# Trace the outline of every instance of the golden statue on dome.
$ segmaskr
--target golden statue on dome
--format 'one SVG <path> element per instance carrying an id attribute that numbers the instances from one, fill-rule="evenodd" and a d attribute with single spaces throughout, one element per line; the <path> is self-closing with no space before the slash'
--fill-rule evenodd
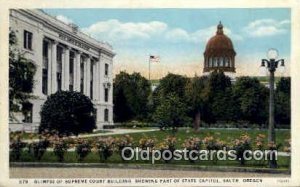
<path id="1" fill-rule="evenodd" d="M 223 30 L 223 26 L 221 22 L 217 25 L 217 30 L 216 35 L 209 39 L 207 43 L 206 48 L 204 54 L 204 67 L 203 72 L 217 71 L 230 72 L 235 72 L 235 57 L 236 53 L 233 46 L 231 39 L 224 34 Z"/>

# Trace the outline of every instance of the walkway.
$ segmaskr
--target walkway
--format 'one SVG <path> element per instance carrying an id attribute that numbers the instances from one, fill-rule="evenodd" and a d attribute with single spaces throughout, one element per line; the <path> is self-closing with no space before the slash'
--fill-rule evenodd
<path id="1" fill-rule="evenodd" d="M 93 137 L 106 136 L 117 135 L 126 134 L 137 133 L 150 132 L 155 131 L 159 131 L 159 129 L 158 128 L 152 129 L 121 129 L 117 128 L 119 129 L 112 129 L 106 130 L 110 132 L 106 132 L 104 133 L 102 132 L 98 133 L 86 134 L 79 135 L 78 137 L 74 136 L 70 136 L 70 137 L 75 138 L 82 138 Z M 21 141 L 28 143 L 33 142 L 39 141 L 38 140 L 38 139 L 27 139 Z"/>
<path id="2" fill-rule="evenodd" d="M 196 177 L 202 177 L 200 178 L 209 177 L 235 177 L 233 178 L 242 177 L 256 177 L 260 178 L 265 177 L 288 177 L 291 175 L 285 174 L 259 173 L 249 172 L 228 172 L 210 171 L 206 171 L 166 170 L 135 169 L 105 168 L 70 168 L 49 168 L 45 167 L 41 168 L 29 167 L 10 167 L 10 177 L 13 178 L 130 178 L 158 178 L 165 177 L 163 178 L 182 177 L 189 177 L 187 178 Z"/>

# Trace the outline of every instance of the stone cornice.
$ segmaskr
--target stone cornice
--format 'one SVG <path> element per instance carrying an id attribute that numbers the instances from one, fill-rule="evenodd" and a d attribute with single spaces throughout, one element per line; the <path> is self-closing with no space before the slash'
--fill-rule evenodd
<path id="1" fill-rule="evenodd" d="M 56 32 L 61 33 L 73 38 L 78 41 L 79 41 L 93 49 L 101 54 L 102 53 L 104 53 L 111 57 L 115 57 L 115 53 L 112 51 L 112 47 L 107 43 L 103 43 L 98 41 L 79 31 L 75 32 L 77 33 L 72 32 L 72 27 L 69 25 L 64 23 L 45 13 L 39 10 L 33 10 L 17 9 L 13 9 L 13 11 L 15 11 L 39 23 L 44 25 L 44 27 L 45 27 Z"/>

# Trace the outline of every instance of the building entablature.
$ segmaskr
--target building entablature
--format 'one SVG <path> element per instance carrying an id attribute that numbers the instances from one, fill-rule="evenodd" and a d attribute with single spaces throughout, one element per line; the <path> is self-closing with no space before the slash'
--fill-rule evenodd
<path id="1" fill-rule="evenodd" d="M 71 47 L 79 51 L 82 51 L 87 54 L 93 55 L 99 57 L 102 52 L 107 55 L 111 58 L 115 56 L 115 54 L 110 44 L 104 42 L 100 42 L 94 39 L 74 28 L 74 23 L 73 25 L 67 24 L 39 10 L 30 10 L 18 9 L 14 9 L 10 11 L 12 17 L 18 17 L 18 19 L 22 19 L 21 15 L 25 16 L 23 21 L 27 21 L 25 17 L 29 17 L 27 19 L 36 21 L 38 23 L 34 25 L 42 30 L 46 38 L 56 41 Z"/>

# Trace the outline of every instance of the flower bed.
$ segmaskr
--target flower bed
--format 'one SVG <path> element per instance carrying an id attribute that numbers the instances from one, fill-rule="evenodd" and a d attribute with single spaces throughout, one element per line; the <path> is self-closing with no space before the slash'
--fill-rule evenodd
<path id="1" fill-rule="evenodd" d="M 122 150 L 127 147 L 137 147 L 141 150 L 160 150 L 161 152 L 168 150 L 172 152 L 176 149 L 185 149 L 189 151 L 193 151 L 206 150 L 210 151 L 215 150 L 227 150 L 232 149 L 237 151 L 237 160 L 233 161 L 219 161 L 218 164 L 233 163 L 240 165 L 245 165 L 246 161 L 240 156 L 247 150 L 253 150 L 278 149 L 278 146 L 274 144 L 270 145 L 265 143 L 265 135 L 259 134 L 254 138 L 251 139 L 249 135 L 243 134 L 239 137 L 234 139 L 225 141 L 215 137 L 216 136 L 208 135 L 201 139 L 198 137 L 188 137 L 184 139 L 179 139 L 174 136 L 167 136 L 161 141 L 154 137 L 143 136 L 142 138 L 135 139 L 129 135 L 125 135 L 114 137 L 107 136 L 96 138 L 76 138 L 61 136 L 54 132 L 41 135 L 40 136 L 37 142 L 27 143 L 23 142 L 18 134 L 14 134 L 11 136 L 10 147 L 10 157 L 11 161 L 32 161 L 71 162 L 91 162 L 90 158 L 92 157 L 93 162 L 113 162 L 118 163 L 122 162 L 137 163 L 139 161 L 126 161 L 121 156 Z M 259 165 L 263 167 L 267 166 L 267 162 L 251 161 L 247 161 L 247 164 L 254 165 Z M 183 161 L 173 161 L 161 159 L 158 163 L 186 163 Z M 288 138 L 283 146 L 285 150 L 290 150 L 290 141 Z M 205 162 L 201 161 L 196 163 L 203 164 L 207 163 L 216 164 L 217 160 L 215 157 L 214 160 Z M 127 150 L 123 152 L 127 157 L 131 156 L 132 152 Z M 289 167 L 289 161 L 285 159 L 282 160 L 285 160 L 284 166 Z M 197 161 L 190 158 L 186 162 L 194 163 Z M 193 153 L 192 156 L 198 156 L 197 153 Z M 172 154 L 170 158 L 174 158 Z M 70 156 L 75 157 L 71 159 Z"/>

